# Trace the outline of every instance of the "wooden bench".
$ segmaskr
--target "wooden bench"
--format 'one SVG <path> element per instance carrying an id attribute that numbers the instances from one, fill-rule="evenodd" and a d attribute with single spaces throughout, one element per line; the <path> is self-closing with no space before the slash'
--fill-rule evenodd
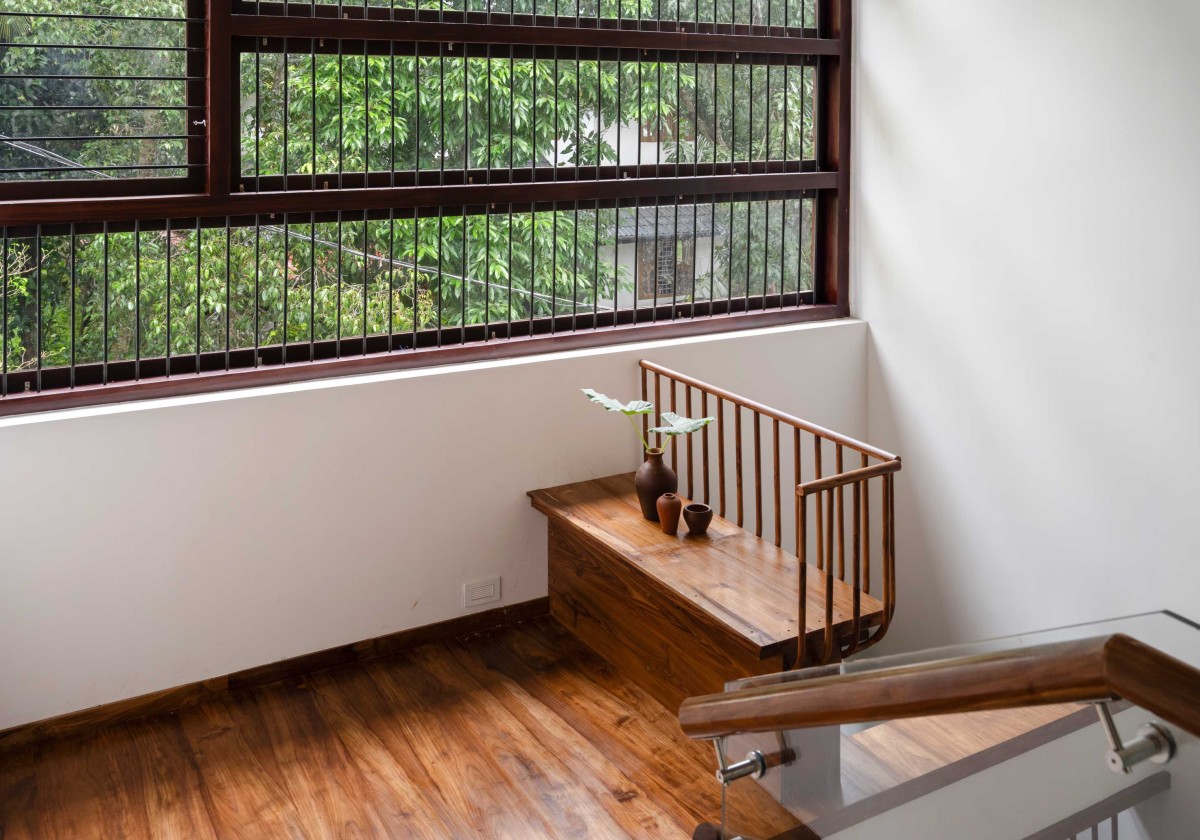
<path id="1" fill-rule="evenodd" d="M 549 518 L 549 604 L 553 615 L 584 642 L 671 710 L 689 696 L 720 691 L 727 680 L 784 670 L 805 659 L 804 650 L 822 648 L 826 639 L 826 584 L 833 586 L 832 625 L 839 649 L 851 645 L 856 591 L 859 599 L 859 634 L 882 623 L 885 610 L 883 602 L 810 564 L 804 593 L 807 601 L 804 648 L 799 647 L 797 600 L 801 591 L 797 556 L 716 515 L 705 538 L 686 537 L 682 521 L 679 536 L 669 536 L 641 516 L 631 473 L 529 492 L 533 506 Z"/>

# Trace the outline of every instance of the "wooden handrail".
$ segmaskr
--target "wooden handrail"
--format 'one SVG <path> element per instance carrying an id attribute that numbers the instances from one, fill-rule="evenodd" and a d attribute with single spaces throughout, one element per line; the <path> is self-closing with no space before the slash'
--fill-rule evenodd
<path id="1" fill-rule="evenodd" d="M 898 458 L 878 464 L 844 472 L 824 478 L 807 482 L 797 486 L 797 495 L 801 497 L 867 480 L 899 471 L 902 462 Z"/>
<path id="2" fill-rule="evenodd" d="M 659 412 L 670 411 L 693 417 L 711 415 L 716 421 L 697 434 L 664 442 L 672 468 L 679 472 L 680 490 L 687 498 L 712 504 L 717 514 L 767 540 L 766 530 L 773 530 L 774 546 L 782 548 L 788 530 L 796 536 L 792 552 L 798 558 L 797 621 L 799 628 L 824 627 L 824 633 L 799 646 L 788 664 L 794 668 L 827 663 L 877 644 L 887 632 L 895 610 L 894 475 L 901 467 L 898 456 L 682 373 L 642 359 L 641 364 L 641 399 L 653 402 Z M 851 628 L 835 631 L 834 580 L 849 584 L 853 592 Z M 883 609 L 864 617 L 861 596 L 870 595 L 874 565 Z M 810 577 L 818 578 L 825 597 L 809 605 Z M 649 437 L 650 417 L 642 416 L 642 434 Z M 786 495 L 792 495 L 793 504 L 785 504 Z"/>
<path id="3" fill-rule="evenodd" d="M 761 732 L 1070 702 L 1084 702 L 1122 698 L 1142 707 L 1195 736 L 1200 737 L 1200 670 L 1124 634 L 1114 634 L 1095 638 L 1061 642 L 863 672 L 790 681 L 719 694 L 690 698 L 682 704 L 679 715 L 682 730 L 692 738 L 714 738 L 741 732 Z"/>
<path id="4" fill-rule="evenodd" d="M 642 360 L 640 364 L 642 368 L 652 373 L 657 373 L 708 393 L 732 404 L 737 405 L 767 417 L 784 423 L 871 457 L 885 461 L 898 460 L 898 456 L 868 444 L 757 402 L 646 360 Z"/>

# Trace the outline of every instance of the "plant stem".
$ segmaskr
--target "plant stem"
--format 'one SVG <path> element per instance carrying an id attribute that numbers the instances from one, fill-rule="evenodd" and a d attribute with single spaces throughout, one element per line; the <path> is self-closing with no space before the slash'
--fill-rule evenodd
<path id="1" fill-rule="evenodd" d="M 635 415 L 630 414 L 626 415 L 633 425 L 638 436 L 643 445 L 644 450 L 648 452 L 651 448 L 642 433 L 635 418 Z"/>

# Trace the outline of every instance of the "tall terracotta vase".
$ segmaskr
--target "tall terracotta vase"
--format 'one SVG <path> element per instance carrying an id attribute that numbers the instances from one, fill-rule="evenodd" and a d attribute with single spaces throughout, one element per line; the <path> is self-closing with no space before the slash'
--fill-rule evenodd
<path id="1" fill-rule="evenodd" d="M 644 518 L 650 521 L 659 522 L 659 517 L 656 505 L 659 497 L 666 493 L 675 493 L 678 488 L 678 479 L 676 473 L 663 462 L 663 449 L 652 449 L 647 451 L 645 460 L 635 474 L 635 486 Z"/>

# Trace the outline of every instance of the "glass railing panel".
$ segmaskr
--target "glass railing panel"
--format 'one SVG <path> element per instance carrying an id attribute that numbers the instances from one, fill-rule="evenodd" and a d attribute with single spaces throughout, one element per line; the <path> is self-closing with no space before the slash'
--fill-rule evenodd
<path id="1" fill-rule="evenodd" d="M 1200 668 L 1200 626 L 1176 614 L 1164 611 L 1131 616 L 991 639 L 982 641 L 885 656 L 862 657 L 831 666 L 804 669 L 781 676 L 788 681 L 841 674 L 848 674 L 998 652 L 1061 642 L 1103 637 L 1119 633 L 1127 635 L 1195 667 Z M 760 684 L 762 680 L 778 681 L 777 674 L 740 681 L 736 684 L 743 687 Z"/>
<path id="2" fill-rule="evenodd" d="M 752 750 L 767 756 L 782 749 L 796 753 L 793 762 L 769 769 L 761 779 L 743 778 L 724 787 L 724 837 L 763 840 L 770 838 L 957 838 L 1018 840 L 1022 838 L 1109 837 L 1115 824 L 1121 838 L 1191 838 L 1183 827 L 1198 825 L 1193 796 L 1172 788 L 1173 778 L 1200 780 L 1200 747 L 1193 738 L 1172 728 L 1178 751 L 1166 767 L 1147 761 L 1127 775 L 1115 774 L 1105 762 L 1107 742 L 1094 707 L 1080 703 L 1014 709 L 730 737 L 723 742 L 726 763 L 742 762 Z M 1129 739 L 1154 716 L 1142 708 L 1117 705 L 1115 719 L 1122 736 Z M 783 807 L 764 809 L 763 793 Z"/>

